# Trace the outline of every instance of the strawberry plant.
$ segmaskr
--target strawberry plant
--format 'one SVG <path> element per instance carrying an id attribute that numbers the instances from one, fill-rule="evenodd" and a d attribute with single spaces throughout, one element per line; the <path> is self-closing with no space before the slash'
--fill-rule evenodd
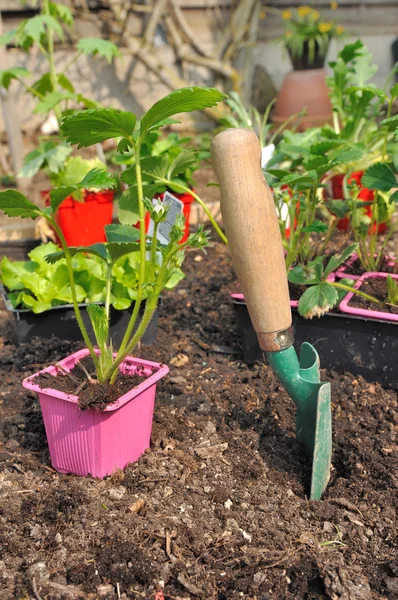
<path id="1" fill-rule="evenodd" d="M 159 295 L 181 266 L 188 248 L 204 249 L 208 244 L 208 234 L 201 227 L 183 243 L 179 245 L 184 229 L 184 219 L 181 214 L 175 221 L 167 244 L 162 244 L 157 240 L 157 225 L 167 218 L 167 206 L 151 204 L 151 185 L 147 185 L 143 175 L 141 150 L 147 134 L 175 121 L 170 118 L 177 114 L 214 106 L 225 98 L 224 94 L 212 88 L 184 88 L 171 93 L 153 105 L 138 123 L 135 114 L 114 109 L 92 109 L 64 117 L 61 123 L 61 132 L 67 142 L 84 148 L 114 138 L 118 139 L 118 150 L 120 154 L 134 150 L 134 181 L 124 193 L 124 213 L 126 222 L 132 219 L 130 213 L 139 216 L 139 231 L 126 224 L 106 226 L 106 242 L 86 247 L 68 247 L 64 237 L 55 219 L 55 214 L 62 201 L 71 193 L 82 187 L 108 188 L 115 184 L 113 178 L 102 170 L 92 169 L 78 185 L 69 185 L 56 188 L 50 194 L 50 206 L 43 210 L 15 190 L 0 191 L 0 209 L 10 217 L 16 216 L 34 219 L 40 215 L 54 228 L 61 242 L 62 250 L 49 255 L 45 258 L 51 265 L 65 258 L 76 318 L 95 367 L 98 381 L 114 383 L 121 363 L 134 349 L 141 338 L 158 304 Z M 118 259 L 135 251 L 139 251 L 139 269 L 136 299 L 132 315 L 116 357 L 113 352 L 112 342 L 109 338 L 109 310 L 111 298 L 111 276 L 113 268 Z M 72 259 L 76 255 L 81 253 L 93 255 L 102 260 L 106 268 L 105 306 L 89 305 L 88 310 L 99 351 L 97 356 L 81 317 L 78 301 Z M 145 230 L 145 209 L 149 210 L 155 225 L 152 236 L 147 236 Z M 146 301 L 143 317 L 135 333 L 133 331 L 145 291 Z"/>

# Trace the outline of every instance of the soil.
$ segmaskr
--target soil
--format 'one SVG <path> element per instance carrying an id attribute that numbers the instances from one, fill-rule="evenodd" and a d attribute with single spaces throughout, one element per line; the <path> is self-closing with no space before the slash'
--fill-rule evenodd
<path id="1" fill-rule="evenodd" d="M 78 405 L 81 410 L 86 410 L 90 408 L 97 410 L 103 410 L 122 396 L 143 382 L 144 376 L 139 374 L 130 375 L 119 373 L 114 385 L 106 383 L 99 383 L 96 378 L 95 369 L 92 359 L 88 356 L 79 361 L 71 372 L 59 370 L 56 376 L 49 373 L 44 373 L 35 377 L 34 382 L 43 389 L 49 388 L 61 391 L 67 394 L 72 394 L 79 397 Z"/>
<path id="2" fill-rule="evenodd" d="M 398 315 L 398 307 L 384 302 L 387 294 L 387 282 L 385 278 L 381 279 L 371 278 L 373 279 L 366 279 L 362 284 L 360 290 L 380 300 L 382 303 L 380 304 L 370 301 L 355 294 L 349 302 L 349 305 L 353 307 L 364 309 L 372 311 L 388 313 L 389 314 Z"/>
<path id="3" fill-rule="evenodd" d="M 365 271 L 359 259 L 356 259 L 352 265 L 344 264 L 345 268 L 345 275 L 348 277 L 350 274 L 355 275 L 362 275 Z M 395 262 L 392 266 L 391 263 L 392 259 L 388 257 L 384 257 L 379 269 L 380 271 L 392 274 L 398 274 L 398 262 Z"/>
<path id="4" fill-rule="evenodd" d="M 171 373 L 158 384 L 151 447 L 136 463 L 102 481 L 57 473 L 51 465 L 37 396 L 21 388 L 21 379 L 77 350 L 81 345 L 53 339 L 14 347 L 8 340 L 8 323 L 2 319 L 0 418 L 0 598 L 24 600 L 101 599 L 198 600 L 377 600 L 398 598 L 397 523 L 398 456 L 396 449 L 398 394 L 348 374 L 322 373 L 323 379 L 331 382 L 334 435 L 331 480 L 322 501 L 308 501 L 310 461 L 294 435 L 294 406 L 266 363 L 248 367 L 241 358 L 237 328 L 229 295 L 235 281 L 227 248 L 216 242 L 206 256 L 191 251 L 184 266 L 187 276 L 174 291 L 164 294 L 156 346 L 142 348 L 142 357 L 169 364 Z"/>

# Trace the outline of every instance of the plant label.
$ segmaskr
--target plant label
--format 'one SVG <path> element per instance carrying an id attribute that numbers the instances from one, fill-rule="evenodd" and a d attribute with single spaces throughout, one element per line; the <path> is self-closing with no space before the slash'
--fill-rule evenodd
<path id="1" fill-rule="evenodd" d="M 166 191 L 163 198 L 163 204 L 170 207 L 168 211 L 166 220 L 159 224 L 158 233 L 158 239 L 160 243 L 164 244 L 168 244 L 170 240 L 170 233 L 173 226 L 178 215 L 182 213 L 184 205 L 185 204 L 172 194 L 170 192 Z M 151 235 L 153 234 L 154 223 L 151 219 L 149 227 L 148 234 Z"/>

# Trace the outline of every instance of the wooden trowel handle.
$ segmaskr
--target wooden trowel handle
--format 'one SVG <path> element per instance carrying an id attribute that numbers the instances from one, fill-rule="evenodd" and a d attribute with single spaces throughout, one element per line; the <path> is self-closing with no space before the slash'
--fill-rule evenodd
<path id="1" fill-rule="evenodd" d="M 279 225 L 272 193 L 264 178 L 261 168 L 261 148 L 257 137 L 253 131 L 245 129 L 229 129 L 218 134 L 213 140 L 211 149 L 212 163 L 220 185 L 221 197 L 221 211 L 234 265 L 253 325 L 258 337 L 260 346 L 265 351 L 278 351 L 288 347 L 294 342 L 291 327 L 292 321 L 284 255 Z"/>

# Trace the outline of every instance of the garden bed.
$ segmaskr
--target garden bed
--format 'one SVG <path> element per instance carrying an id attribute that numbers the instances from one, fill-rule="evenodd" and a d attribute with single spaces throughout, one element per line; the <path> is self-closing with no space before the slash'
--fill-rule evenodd
<path id="1" fill-rule="evenodd" d="M 170 375 L 160 383 L 156 401 L 151 449 L 135 464 L 104 481 L 59 474 L 51 468 L 41 416 L 36 396 L 22 389 L 20 380 L 78 348 L 78 344 L 51 339 L 14 347 L 8 341 L 4 311 L 0 365 L 0 537 L 0 596 L 6 598 L 80 599 L 115 598 L 155 600 L 200 599 L 205 600 L 312 599 L 381 600 L 398 594 L 398 569 L 396 561 L 397 454 L 395 448 L 397 424 L 397 393 L 348 374 L 338 375 L 332 371 L 322 375 L 331 382 L 334 432 L 333 467 L 330 484 L 322 502 L 307 501 L 310 469 L 306 454 L 294 436 L 294 405 L 266 365 L 245 366 L 240 353 L 237 324 L 228 293 L 235 281 L 227 248 L 216 242 L 205 257 L 191 252 L 184 266 L 187 276 L 177 289 L 164 295 L 156 347 L 142 349 L 142 357 L 170 364 Z"/>

